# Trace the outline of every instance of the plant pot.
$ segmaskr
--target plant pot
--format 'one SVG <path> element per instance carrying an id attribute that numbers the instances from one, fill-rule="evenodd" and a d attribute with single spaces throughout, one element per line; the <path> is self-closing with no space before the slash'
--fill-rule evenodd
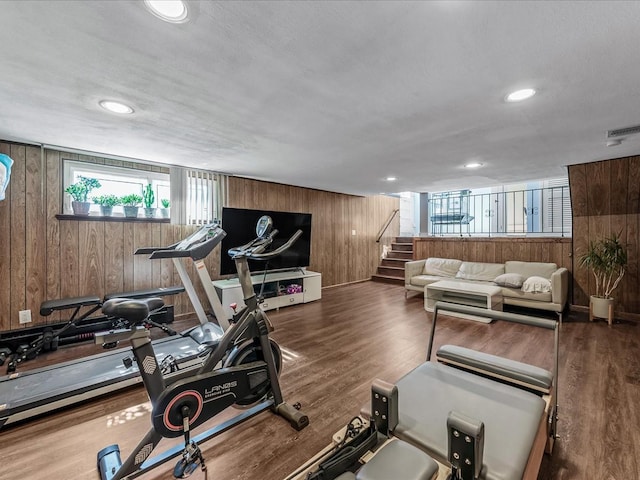
<path id="1" fill-rule="evenodd" d="M 72 201 L 72 207 L 74 215 L 83 216 L 88 216 L 91 205 L 91 203 L 89 202 Z"/>
<path id="2" fill-rule="evenodd" d="M 113 207 L 112 206 L 108 206 L 100 205 L 100 209 L 102 217 L 103 216 L 112 216 L 113 211 Z"/>
<path id="3" fill-rule="evenodd" d="M 130 218 L 135 218 L 139 215 L 138 214 L 139 207 L 135 206 L 123 206 L 125 217 Z"/>
<path id="4" fill-rule="evenodd" d="M 145 218 L 154 218 L 155 216 L 156 208 L 150 207 L 145 207 L 144 210 L 144 214 Z"/>
<path id="5" fill-rule="evenodd" d="M 161 217 L 164 218 L 169 218 L 170 210 L 169 208 L 162 208 L 160 209 Z"/>
<path id="6" fill-rule="evenodd" d="M 599 318 L 607 319 L 608 323 L 611 325 L 613 321 L 613 310 L 614 298 L 607 298 L 599 297 L 592 295 L 590 298 L 590 320 L 592 321 L 594 317 Z"/>

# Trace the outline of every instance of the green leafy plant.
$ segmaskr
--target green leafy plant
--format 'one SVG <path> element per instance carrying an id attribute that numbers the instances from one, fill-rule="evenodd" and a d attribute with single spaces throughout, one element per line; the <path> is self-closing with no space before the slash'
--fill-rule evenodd
<path id="1" fill-rule="evenodd" d="M 610 298 L 612 293 L 618 285 L 624 275 L 627 263 L 627 253 L 625 248 L 620 242 L 620 234 L 613 234 L 612 236 L 596 241 L 591 241 L 588 250 L 584 254 L 579 257 L 579 265 L 592 271 L 594 275 L 596 284 L 595 296 L 605 298 Z"/>
<path id="2" fill-rule="evenodd" d="M 74 201 L 81 202 L 87 202 L 87 195 L 94 189 L 102 187 L 100 183 L 96 178 L 84 177 L 80 176 L 79 181 L 75 183 L 68 186 L 64 191 L 72 197 Z"/>
<path id="3" fill-rule="evenodd" d="M 108 207 L 112 207 L 121 204 L 121 199 L 115 195 L 111 194 L 101 196 L 93 197 L 92 199 L 94 203 L 103 206 Z"/>
<path id="4" fill-rule="evenodd" d="M 168 199 L 161 199 L 161 204 L 163 208 L 169 208 L 170 206 L 170 200 Z"/>
<path id="5" fill-rule="evenodd" d="M 147 184 L 143 191 L 143 198 L 144 204 L 146 208 L 152 208 L 153 204 L 155 200 L 155 195 L 153 190 L 153 186 L 151 184 Z"/>
<path id="6" fill-rule="evenodd" d="M 142 204 L 143 199 L 140 195 L 136 194 L 130 194 L 124 196 L 120 198 L 120 201 L 123 206 L 128 206 L 135 207 L 140 206 L 141 202 Z"/>

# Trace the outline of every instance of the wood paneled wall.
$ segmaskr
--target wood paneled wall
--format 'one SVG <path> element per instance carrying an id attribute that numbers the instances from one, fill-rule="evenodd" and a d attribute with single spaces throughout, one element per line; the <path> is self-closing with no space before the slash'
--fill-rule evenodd
<path id="1" fill-rule="evenodd" d="M 571 252 L 571 238 L 472 238 L 464 237 L 460 238 L 420 237 L 414 239 L 414 259 L 420 259 L 432 257 L 447 258 L 453 258 L 465 261 L 495 263 L 503 263 L 510 260 L 519 261 L 551 262 L 572 271 Z"/>
<path id="2" fill-rule="evenodd" d="M 589 305 L 589 295 L 594 293 L 594 280 L 591 273 L 578 266 L 578 259 L 586 250 L 590 242 L 600 239 L 613 233 L 619 233 L 628 250 L 628 266 L 625 276 L 614 293 L 616 300 L 615 309 L 617 313 L 640 314 L 640 279 L 639 275 L 640 259 L 640 156 L 635 156 L 584 164 L 569 166 L 569 176 L 573 216 L 573 245 L 574 273 L 573 278 L 574 304 L 585 306 Z"/>
<path id="3" fill-rule="evenodd" d="M 312 213 L 311 270 L 321 272 L 323 286 L 330 286 L 368 279 L 375 272 L 380 261 L 381 245 L 391 243 L 392 238 L 399 234 L 399 221 L 396 217 L 379 244 L 375 242 L 376 236 L 395 208 L 399 208 L 399 198 L 384 196 L 361 197 L 273 183 L 230 177 L 228 187 L 229 207 Z"/>
<path id="4" fill-rule="evenodd" d="M 54 312 L 51 316 L 43 318 L 38 315 L 42 300 L 91 295 L 102 297 L 106 294 L 147 288 L 180 285 L 180 279 L 170 260 L 150 260 L 145 256 L 133 256 L 137 247 L 170 245 L 194 231 L 194 227 L 145 222 L 126 222 L 58 220 L 55 215 L 62 213 L 62 157 L 71 159 L 105 163 L 102 159 L 44 149 L 37 146 L 0 142 L 0 152 L 7 154 L 15 160 L 5 201 L 0 202 L 0 330 L 19 329 L 18 315 L 20 310 L 31 310 L 33 321 L 29 326 L 66 319 L 70 312 Z M 186 293 L 168 299 L 175 307 L 176 315 L 193 311 Z M 212 256 L 207 261 L 212 276 L 216 274 L 219 262 Z M 186 269 L 196 278 L 190 264 Z"/>
<path id="5" fill-rule="evenodd" d="M 104 163 L 100 158 L 75 155 L 33 146 L 0 141 L 0 153 L 6 153 L 15 161 L 5 201 L 0 201 L 0 331 L 19 328 L 18 311 L 28 309 L 32 311 L 33 325 L 60 320 L 61 314 L 57 313 L 45 318 L 39 317 L 39 305 L 46 299 L 93 295 L 101 297 L 105 294 L 146 288 L 179 285 L 180 279 L 170 260 L 150 260 L 145 256 L 133 256 L 138 247 L 170 245 L 190 234 L 196 227 L 144 222 L 126 222 L 58 220 L 56 214 L 62 213 L 62 157 Z M 323 272 L 323 285 L 327 286 L 369 278 L 377 266 L 381 248 L 374 237 L 393 209 L 398 207 L 398 199 L 383 196 L 367 198 L 339 194 L 237 178 L 230 178 L 229 206 L 305 212 L 313 213 L 311 269 Z M 186 293 L 168 299 L 175 307 L 175 314 L 185 314 L 193 310 Z M 205 262 L 213 279 L 219 278 L 220 249 L 216 248 Z M 197 288 L 199 282 L 188 261 L 187 268 Z M 396 222 L 387 235 L 397 235 L 399 227 Z M 208 310 L 204 294 L 200 292 L 204 307 Z"/>

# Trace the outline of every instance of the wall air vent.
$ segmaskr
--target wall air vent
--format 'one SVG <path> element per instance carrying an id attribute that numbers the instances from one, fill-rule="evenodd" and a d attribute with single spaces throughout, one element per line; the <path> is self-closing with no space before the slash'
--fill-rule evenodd
<path id="1" fill-rule="evenodd" d="M 613 138 L 625 136 L 640 133 L 640 125 L 628 127 L 612 130 L 607 131 L 607 138 Z"/>

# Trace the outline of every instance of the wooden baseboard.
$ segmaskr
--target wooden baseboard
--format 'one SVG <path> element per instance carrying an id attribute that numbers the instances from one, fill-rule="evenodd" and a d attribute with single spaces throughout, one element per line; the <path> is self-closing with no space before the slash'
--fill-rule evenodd
<path id="1" fill-rule="evenodd" d="M 331 288 L 344 286 L 354 284 L 361 283 L 369 281 L 371 281 L 371 280 L 370 276 L 369 278 L 352 281 L 333 285 L 323 286 L 322 289 L 329 289 Z"/>

